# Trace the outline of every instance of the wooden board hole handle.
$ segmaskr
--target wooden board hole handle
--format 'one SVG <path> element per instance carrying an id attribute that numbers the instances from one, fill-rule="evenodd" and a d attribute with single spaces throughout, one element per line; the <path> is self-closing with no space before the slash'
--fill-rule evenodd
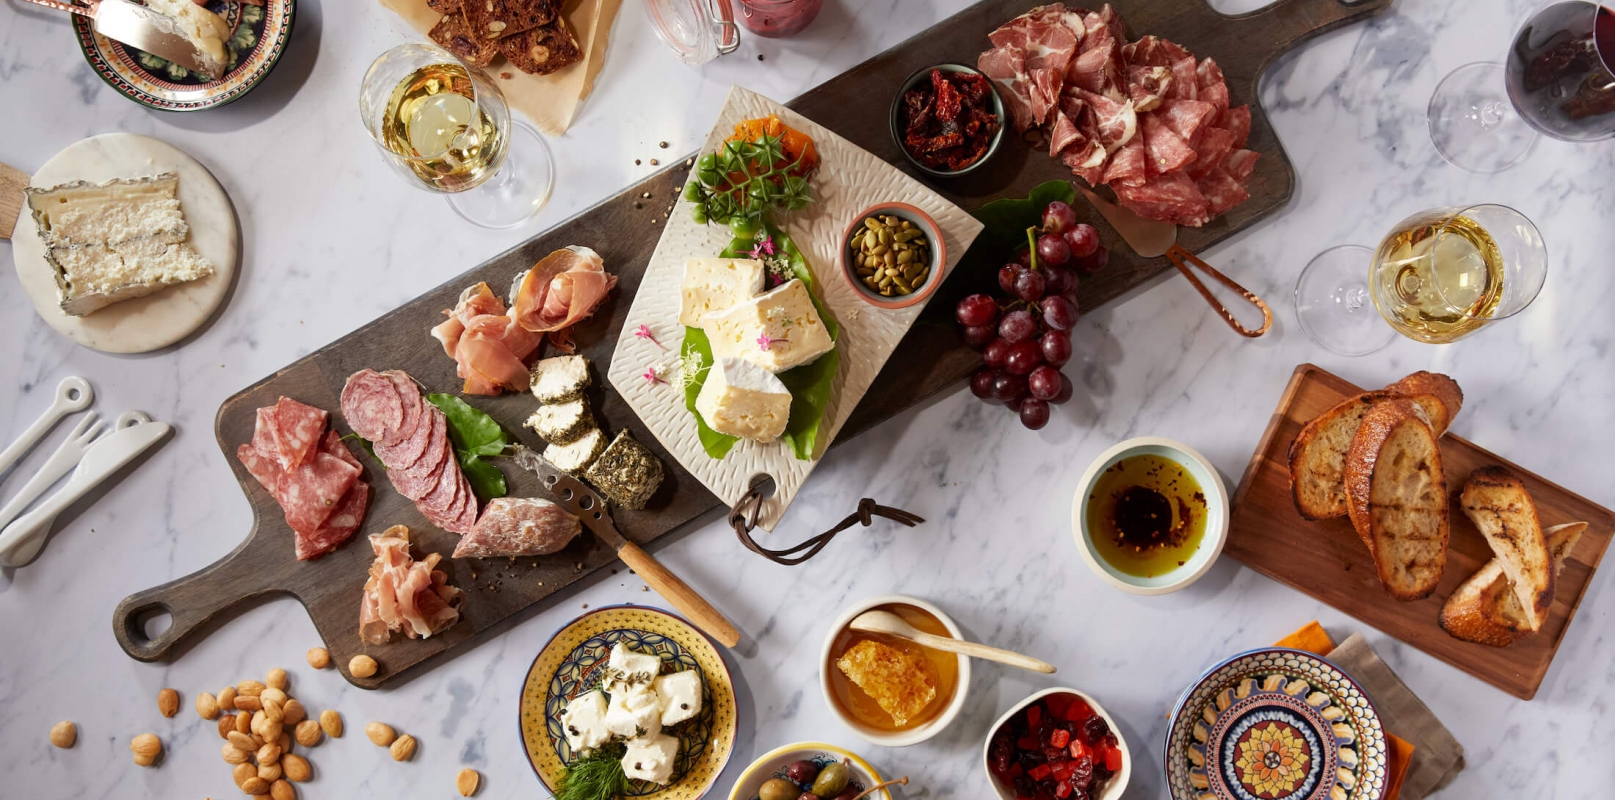
<path id="1" fill-rule="evenodd" d="M 250 599 L 276 591 L 266 570 L 249 567 L 243 556 L 255 537 L 249 537 L 248 542 L 219 561 L 199 571 L 162 585 L 126 597 L 117 605 L 113 620 L 114 634 L 120 646 L 130 657 L 143 662 L 166 660 L 180 653 L 179 646 L 187 643 L 216 617 Z M 165 615 L 169 618 L 167 627 L 148 634 L 148 624 Z"/>

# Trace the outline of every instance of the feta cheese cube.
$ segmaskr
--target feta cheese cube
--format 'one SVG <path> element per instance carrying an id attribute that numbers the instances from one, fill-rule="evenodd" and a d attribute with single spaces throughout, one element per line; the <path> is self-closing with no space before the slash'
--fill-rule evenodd
<path id="1" fill-rule="evenodd" d="M 723 310 L 763 292 L 765 267 L 759 261 L 746 259 L 706 258 L 692 257 L 687 259 L 681 285 L 680 324 L 689 327 L 702 327 L 704 317 L 711 312 Z"/>
<path id="2" fill-rule="evenodd" d="M 678 739 L 663 733 L 631 740 L 627 743 L 626 752 L 622 760 L 625 775 L 630 779 L 642 780 L 664 785 L 671 779 L 679 744 Z"/>
<path id="3" fill-rule="evenodd" d="M 721 358 L 708 372 L 695 404 L 695 409 L 710 428 L 719 433 L 764 442 L 773 442 L 783 433 L 789 420 L 792 397 L 783 382 L 771 372 L 749 361 L 736 358 Z"/>
<path id="4" fill-rule="evenodd" d="M 661 729 L 661 714 L 657 695 L 648 684 L 630 686 L 612 693 L 605 716 L 605 726 L 610 733 L 627 738 L 656 735 Z"/>
<path id="5" fill-rule="evenodd" d="M 561 719 L 569 748 L 575 753 L 591 750 L 601 746 L 609 741 L 610 733 L 605 724 L 608 704 L 605 696 L 600 690 L 594 690 L 572 700 L 561 712 Z"/>
<path id="6" fill-rule="evenodd" d="M 651 691 L 652 682 L 661 670 L 661 658 L 654 653 L 646 654 L 639 653 L 631 649 L 624 643 L 619 641 L 610 652 L 607 664 L 607 673 L 602 687 L 605 691 L 614 695 L 623 690 L 631 690 L 636 687 L 642 691 Z"/>
<path id="7" fill-rule="evenodd" d="M 814 361 L 834 348 L 835 344 L 813 304 L 810 292 L 801 280 L 791 280 L 775 289 L 726 309 L 708 314 L 702 321 L 714 358 L 741 358 L 777 374 Z"/>
<path id="8" fill-rule="evenodd" d="M 654 681 L 654 689 L 658 698 L 661 715 L 660 721 L 662 726 L 670 726 L 694 717 L 700 712 L 702 704 L 702 682 L 698 671 L 692 669 L 660 676 Z"/>

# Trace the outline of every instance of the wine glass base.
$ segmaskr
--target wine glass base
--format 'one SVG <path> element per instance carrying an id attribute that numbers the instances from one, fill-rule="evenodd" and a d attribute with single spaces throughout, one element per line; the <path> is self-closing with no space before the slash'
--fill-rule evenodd
<path id="1" fill-rule="evenodd" d="M 511 126 L 511 142 L 504 162 L 491 178 L 474 188 L 447 196 L 447 202 L 458 215 L 472 224 L 491 229 L 511 228 L 528 221 L 547 203 L 553 189 L 555 168 L 553 153 L 544 138 L 532 127 L 513 120 Z"/>
<path id="2" fill-rule="evenodd" d="M 1447 162 L 1466 171 L 1484 174 L 1498 173 L 1515 165 L 1526 156 L 1539 134 L 1515 112 L 1506 90 L 1504 65 L 1492 63 L 1473 63 L 1459 68 L 1442 80 L 1431 97 L 1427 111 L 1428 128 L 1434 146 Z"/>
<path id="3" fill-rule="evenodd" d="M 1354 357 L 1370 354 L 1387 346 L 1396 337 L 1396 331 L 1383 320 L 1372 300 L 1369 283 L 1373 252 L 1370 248 L 1357 245 L 1342 245 L 1325 250 L 1310 261 L 1298 280 L 1294 295 L 1297 319 L 1300 327 L 1311 341 L 1338 355 Z"/>

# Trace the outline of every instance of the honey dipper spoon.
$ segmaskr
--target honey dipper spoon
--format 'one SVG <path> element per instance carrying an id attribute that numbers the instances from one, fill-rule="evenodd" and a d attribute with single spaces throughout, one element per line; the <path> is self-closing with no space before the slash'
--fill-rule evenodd
<path id="1" fill-rule="evenodd" d="M 876 610 L 863 613 L 854 618 L 849 625 L 851 629 L 866 632 L 887 634 L 908 640 L 927 648 L 988 660 L 1032 671 L 1048 674 L 1056 673 L 1056 668 L 1046 662 L 1007 650 L 935 635 L 918 630 L 894 613 Z"/>

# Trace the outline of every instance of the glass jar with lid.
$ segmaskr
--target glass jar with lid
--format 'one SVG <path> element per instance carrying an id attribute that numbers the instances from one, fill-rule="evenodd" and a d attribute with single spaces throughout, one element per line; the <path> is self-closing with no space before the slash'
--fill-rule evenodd
<path id="1" fill-rule="evenodd" d="M 740 38 L 730 0 L 645 0 L 646 12 L 659 38 L 686 64 L 697 66 L 734 51 L 739 45 Z"/>

